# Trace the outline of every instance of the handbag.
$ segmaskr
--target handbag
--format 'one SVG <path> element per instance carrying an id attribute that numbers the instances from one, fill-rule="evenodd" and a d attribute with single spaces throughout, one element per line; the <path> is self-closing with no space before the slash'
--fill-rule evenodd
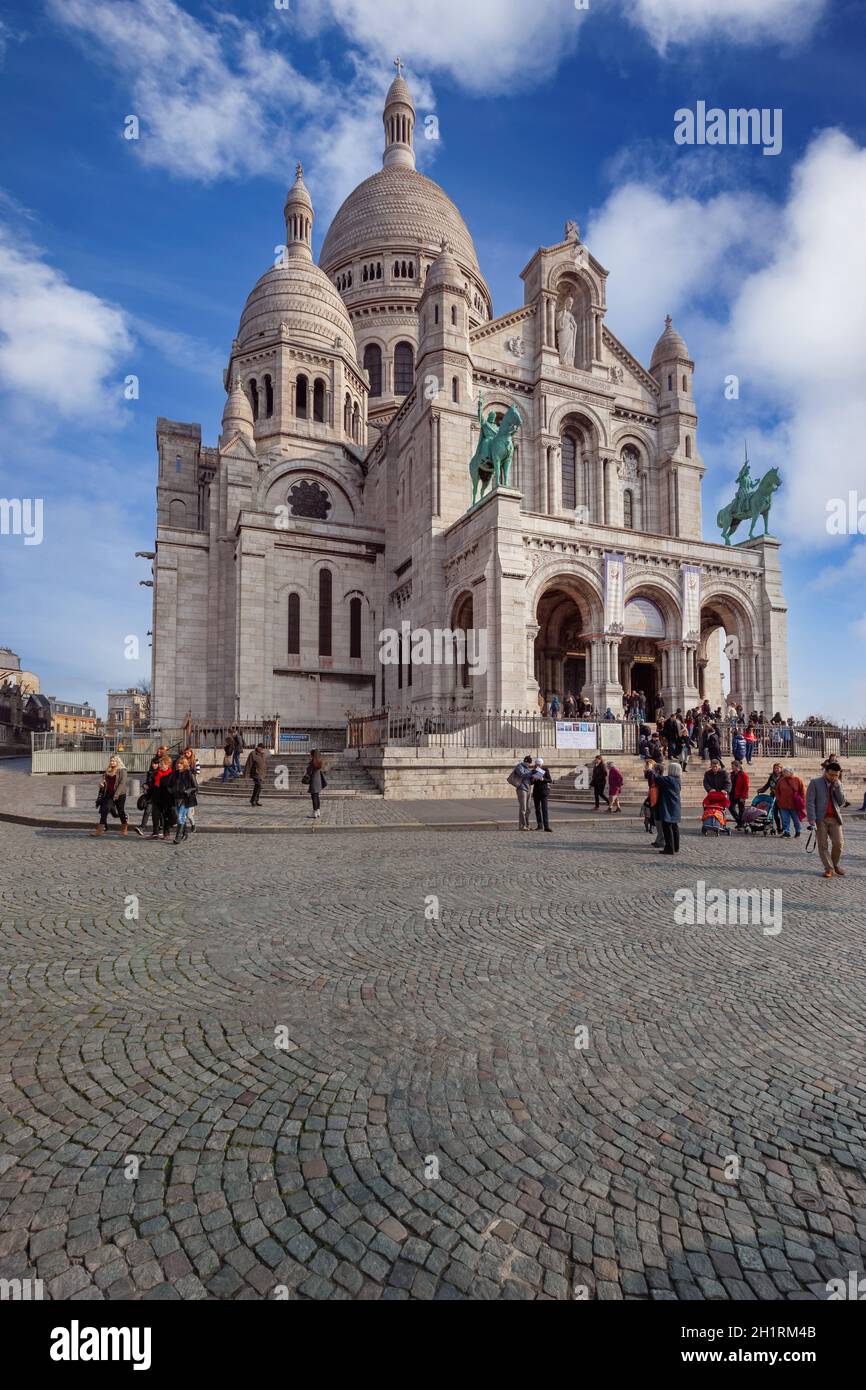
<path id="1" fill-rule="evenodd" d="M 310 781 L 310 777 L 306 772 L 302 777 L 302 785 L 309 785 Z"/>
<path id="2" fill-rule="evenodd" d="M 138 797 L 136 805 L 138 810 L 142 811 L 147 807 L 149 800 L 147 793 L 143 793 Z"/>
<path id="3" fill-rule="evenodd" d="M 515 767 L 507 777 L 507 783 L 513 788 L 518 788 L 523 783 L 523 775 Z"/>
<path id="4" fill-rule="evenodd" d="M 328 784 L 325 776 L 323 772 L 319 775 L 321 775 L 321 787 L 323 791 L 326 788 Z"/>

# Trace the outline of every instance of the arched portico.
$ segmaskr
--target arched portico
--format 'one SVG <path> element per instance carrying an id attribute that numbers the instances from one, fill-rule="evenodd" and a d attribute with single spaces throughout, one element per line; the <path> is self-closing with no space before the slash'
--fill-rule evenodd
<path id="1" fill-rule="evenodd" d="M 702 594 L 700 643 L 698 651 L 699 685 L 701 696 L 712 695 L 720 683 L 715 664 L 723 654 L 727 659 L 730 677 L 723 693 L 728 702 L 742 705 L 746 712 L 763 709 L 770 700 L 770 693 L 763 668 L 762 645 L 759 618 L 746 596 L 721 587 L 715 587 Z M 721 643 L 715 640 L 717 633 L 722 638 Z"/>
<path id="2" fill-rule="evenodd" d="M 576 698 L 582 695 L 596 704 L 599 687 L 605 683 L 606 675 L 603 669 L 607 659 L 603 630 L 603 604 L 600 591 L 588 577 L 568 572 L 548 575 L 534 594 L 535 621 L 528 627 L 528 678 L 530 690 L 548 700 L 556 692 L 562 702 L 568 693 Z"/>

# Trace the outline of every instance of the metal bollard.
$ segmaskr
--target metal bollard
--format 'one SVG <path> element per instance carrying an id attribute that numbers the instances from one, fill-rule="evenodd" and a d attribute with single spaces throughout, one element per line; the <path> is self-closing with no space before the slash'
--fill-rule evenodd
<path id="1" fill-rule="evenodd" d="M 62 786 L 61 807 L 76 808 L 76 788 L 74 784 L 65 784 Z"/>

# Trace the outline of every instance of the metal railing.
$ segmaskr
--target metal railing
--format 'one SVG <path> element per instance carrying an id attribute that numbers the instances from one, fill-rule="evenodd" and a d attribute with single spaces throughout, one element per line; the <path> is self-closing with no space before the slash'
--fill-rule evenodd
<path id="1" fill-rule="evenodd" d="M 599 748 L 638 754 L 640 722 L 635 720 L 555 719 L 531 710 L 493 710 L 469 707 L 460 709 L 416 706 L 409 710 L 382 709 L 371 714 L 348 716 L 348 748 L 355 749 L 394 747 L 475 749 L 555 749 L 557 745 L 557 724 L 593 724 Z M 823 758 L 832 755 L 847 757 L 866 755 L 866 729 L 845 726 L 779 725 L 757 725 L 753 756 L 781 759 L 798 757 Z M 721 751 L 727 757 L 732 756 L 733 740 L 742 729 L 724 722 L 718 726 Z M 653 730 L 656 724 L 647 721 L 646 726 Z"/>

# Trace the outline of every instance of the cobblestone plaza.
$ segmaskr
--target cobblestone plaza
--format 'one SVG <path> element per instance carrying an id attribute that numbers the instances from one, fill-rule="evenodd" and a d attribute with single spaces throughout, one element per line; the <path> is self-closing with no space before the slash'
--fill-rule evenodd
<path id="1" fill-rule="evenodd" d="M 677 863 L 653 854 L 638 822 L 598 826 L 559 822 L 551 836 L 419 828 L 331 829 L 290 834 L 200 835 L 181 847 L 6 824 L 2 825 L 3 1126 L 0 1150 L 0 1278 L 40 1278 L 49 1299 L 825 1299 L 828 1281 L 862 1270 L 866 1237 L 864 1061 L 864 825 L 848 822 L 847 878 L 826 883 L 800 845 L 737 837 L 710 844 L 687 832 Z M 783 929 L 774 937 L 757 925 L 678 926 L 673 893 L 703 880 L 709 886 L 780 889 Z"/>

